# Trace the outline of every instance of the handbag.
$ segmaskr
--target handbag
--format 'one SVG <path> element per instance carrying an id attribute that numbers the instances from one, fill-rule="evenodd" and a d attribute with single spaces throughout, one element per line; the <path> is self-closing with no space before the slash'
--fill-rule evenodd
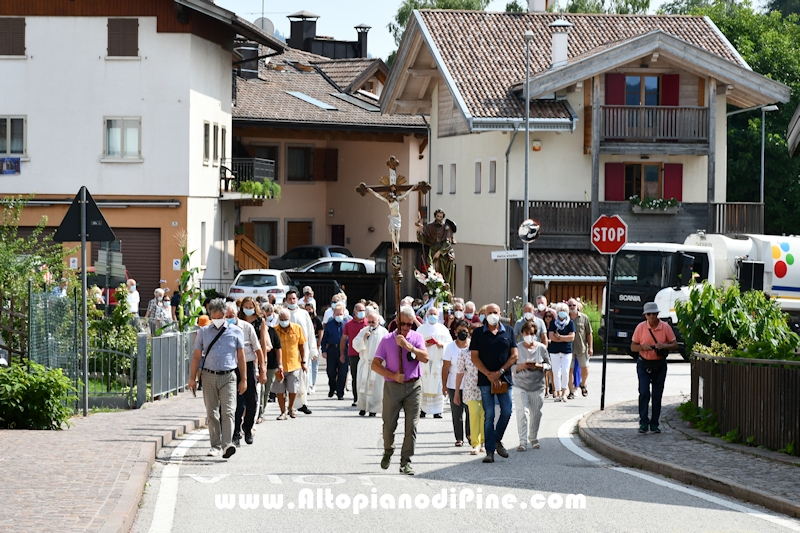
<path id="1" fill-rule="evenodd" d="M 499 380 L 499 385 L 495 384 L 498 382 L 491 382 L 491 394 L 504 394 L 508 392 L 508 386 L 509 386 L 508 382 L 504 380 L 504 375 L 501 375 Z"/>
<path id="2" fill-rule="evenodd" d="M 660 358 L 665 359 L 667 358 L 669 354 L 669 350 L 665 348 L 661 349 L 655 349 L 656 354 L 660 357 Z M 653 329 L 648 328 L 650 334 L 653 339 L 654 343 L 658 344 L 658 342 L 652 330 Z"/>

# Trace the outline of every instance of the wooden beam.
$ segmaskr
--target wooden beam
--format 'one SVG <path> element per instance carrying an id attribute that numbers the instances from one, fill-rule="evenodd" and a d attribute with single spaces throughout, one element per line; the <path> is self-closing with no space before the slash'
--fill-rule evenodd
<path id="1" fill-rule="evenodd" d="M 602 142 L 599 147 L 600 153 L 607 154 L 630 155 L 707 155 L 710 151 L 707 143 L 666 143 Z"/>
<path id="2" fill-rule="evenodd" d="M 592 137 L 591 144 L 592 164 L 591 187 L 591 219 L 593 223 L 599 216 L 599 182 L 600 148 L 601 116 L 600 87 L 600 75 L 594 75 L 592 79 Z"/>
<path id="3" fill-rule="evenodd" d="M 410 76 L 419 76 L 430 77 L 438 75 L 438 70 L 435 68 L 410 68 L 406 70 Z"/>
<path id="4" fill-rule="evenodd" d="M 712 232 L 716 232 L 715 223 L 714 203 L 715 201 L 715 174 L 716 170 L 715 166 L 716 152 L 716 115 L 717 93 L 717 79 L 712 77 L 709 83 L 708 122 L 709 146 L 709 152 L 707 160 L 707 171 L 708 193 L 707 199 L 708 207 L 708 231 Z"/>
<path id="5" fill-rule="evenodd" d="M 401 133 L 378 132 L 374 133 L 368 132 L 353 132 L 349 131 L 278 128 L 248 126 L 244 127 L 235 127 L 232 134 L 237 137 L 247 138 L 251 141 L 244 141 L 246 146 L 254 140 L 262 139 L 277 140 L 285 139 L 296 140 L 354 141 L 359 142 L 404 142 L 405 134 Z"/>
<path id="6" fill-rule="evenodd" d="M 402 100 L 398 99 L 393 102 L 398 107 L 403 107 L 407 108 L 416 107 L 430 107 L 430 101 L 426 100 L 419 99 L 409 100 Z"/>
<path id="7" fill-rule="evenodd" d="M 432 78 L 433 77 L 427 77 L 423 79 L 421 87 L 418 93 L 417 98 L 422 101 L 424 97 L 429 85 Z"/>

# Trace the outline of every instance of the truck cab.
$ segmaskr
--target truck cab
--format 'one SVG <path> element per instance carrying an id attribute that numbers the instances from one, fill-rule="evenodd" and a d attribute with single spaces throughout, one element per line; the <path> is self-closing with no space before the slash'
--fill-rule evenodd
<path id="1" fill-rule="evenodd" d="M 688 298 L 688 282 L 694 277 L 697 281 L 708 280 L 714 282 L 713 256 L 711 248 L 670 243 L 633 243 L 625 245 L 612 262 L 609 322 L 601 324 L 601 337 L 608 326 L 608 350 L 637 356 L 630 351 L 631 338 L 637 325 L 644 320 L 642 312 L 645 303 L 652 301 L 659 305 L 659 318 L 670 324 L 677 333 L 675 307 L 675 300 Z M 679 351 L 686 360 L 685 347 L 678 336 L 679 342 Z M 603 309 L 604 317 L 606 300 L 604 291 Z"/>

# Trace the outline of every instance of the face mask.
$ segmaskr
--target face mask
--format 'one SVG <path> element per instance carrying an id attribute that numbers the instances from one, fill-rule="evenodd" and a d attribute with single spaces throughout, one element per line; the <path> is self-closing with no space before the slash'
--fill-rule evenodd
<path id="1" fill-rule="evenodd" d="M 461 341 L 465 341 L 468 337 L 468 335 L 467 331 L 462 330 L 457 333 L 457 339 Z"/>
<path id="2" fill-rule="evenodd" d="M 342 316 L 344 315 L 335 315 L 334 317 L 335 321 L 339 323 L 343 322 L 344 317 Z"/>
<path id="3" fill-rule="evenodd" d="M 230 324 L 235 324 L 236 322 L 236 318 L 227 318 L 226 321 Z"/>
<path id="4" fill-rule="evenodd" d="M 222 327 L 224 325 L 225 321 L 224 317 L 220 319 L 212 319 L 211 321 L 214 326 L 218 329 Z"/>
<path id="5" fill-rule="evenodd" d="M 293 304 L 287 304 L 287 308 L 291 310 L 293 310 L 297 309 L 297 304 L 295 303 Z"/>
<path id="6" fill-rule="evenodd" d="M 486 318 L 487 321 L 489 325 L 493 326 L 500 322 L 500 318 L 499 314 L 495 313 L 490 313 Z"/>
<path id="7" fill-rule="evenodd" d="M 366 315 L 365 311 L 358 311 L 356 314 L 356 315 L 359 320 L 363 319 Z"/>
<path id="8" fill-rule="evenodd" d="M 485 315 L 484 314 L 480 314 L 479 317 L 480 322 L 483 322 L 485 318 Z"/>
<path id="9" fill-rule="evenodd" d="M 246 316 L 250 316 L 254 315 L 255 311 L 255 309 L 243 308 L 243 311 Z"/>
<path id="10" fill-rule="evenodd" d="M 132 293 L 136 291 L 136 286 L 135 284 L 131 286 L 129 290 Z"/>
<path id="11" fill-rule="evenodd" d="M 465 313 L 465 318 L 469 320 L 472 320 L 474 316 L 474 313 Z"/>
<path id="12" fill-rule="evenodd" d="M 465 316 L 464 315 L 463 311 L 457 310 L 454 313 L 454 314 L 457 319 L 461 319 Z"/>
<path id="13" fill-rule="evenodd" d="M 529 321 L 533 319 L 534 317 L 533 313 L 531 312 L 525 312 L 523 316 L 525 320 Z"/>
<path id="14" fill-rule="evenodd" d="M 562 320 L 566 319 L 569 313 L 562 311 L 560 312 L 558 312 L 558 317 Z"/>
<path id="15" fill-rule="evenodd" d="M 523 337 L 524 342 L 528 344 L 534 344 L 535 338 L 533 335 L 527 335 Z"/>
<path id="16" fill-rule="evenodd" d="M 427 322 L 432 325 L 437 323 L 438 321 L 438 317 L 435 315 L 427 315 Z"/>
<path id="17" fill-rule="evenodd" d="M 545 305 L 540 303 L 540 304 L 537 305 L 537 309 L 541 312 L 545 312 L 543 311 L 547 308 L 546 307 Z"/>
<path id="18" fill-rule="evenodd" d="M 163 301 L 163 297 L 158 297 L 156 298 L 158 302 L 159 302 Z"/>
<path id="19" fill-rule="evenodd" d="M 290 323 L 290 321 L 288 320 L 280 320 L 279 323 L 282 328 L 288 328 Z"/>

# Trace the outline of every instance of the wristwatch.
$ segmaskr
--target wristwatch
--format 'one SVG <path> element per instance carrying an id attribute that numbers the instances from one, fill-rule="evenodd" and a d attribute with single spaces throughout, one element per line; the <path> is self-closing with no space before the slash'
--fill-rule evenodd
<path id="1" fill-rule="evenodd" d="M 505 369 L 503 368 L 502 367 L 499 371 L 502 376 L 505 372 Z"/>

